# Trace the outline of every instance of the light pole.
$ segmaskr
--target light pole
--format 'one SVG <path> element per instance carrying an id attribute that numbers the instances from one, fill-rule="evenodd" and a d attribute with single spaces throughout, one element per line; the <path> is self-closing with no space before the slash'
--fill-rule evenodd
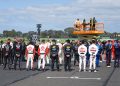
<path id="1" fill-rule="evenodd" d="M 42 25 L 41 24 L 37 24 L 37 30 L 38 34 L 37 32 L 38 38 L 39 41 L 40 39 L 41 31 L 41 27 Z"/>

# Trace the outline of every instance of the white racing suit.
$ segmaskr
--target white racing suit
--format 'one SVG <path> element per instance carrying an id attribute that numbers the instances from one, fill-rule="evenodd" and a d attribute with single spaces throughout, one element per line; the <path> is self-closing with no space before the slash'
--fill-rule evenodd
<path id="1" fill-rule="evenodd" d="M 33 69 L 33 61 L 35 53 L 35 47 L 34 46 L 30 44 L 30 46 L 29 44 L 26 48 L 26 53 L 25 54 L 27 59 L 26 68 L 27 69 L 28 69 L 30 60 L 31 62 L 31 69 Z"/>
<path id="2" fill-rule="evenodd" d="M 61 43 L 57 43 L 58 47 L 59 45 L 59 51 L 58 53 L 59 57 L 59 61 L 61 65 L 63 60 L 62 53 L 62 44 Z"/>
<path id="3" fill-rule="evenodd" d="M 89 47 L 90 60 L 90 64 L 89 69 L 92 70 L 92 65 L 93 67 L 93 69 L 96 70 L 96 56 L 98 52 L 98 48 L 95 44 L 91 44 Z"/>
<path id="4" fill-rule="evenodd" d="M 50 52 L 49 51 L 51 43 L 49 42 L 46 43 L 48 50 L 48 52 L 46 56 L 46 61 L 48 65 L 50 62 Z"/>
<path id="5" fill-rule="evenodd" d="M 86 59 L 87 47 L 86 46 L 82 44 L 82 46 L 81 44 L 78 48 L 79 60 L 79 71 L 81 71 L 82 69 L 82 63 L 83 65 L 83 69 L 85 72 L 86 70 Z"/>
<path id="6" fill-rule="evenodd" d="M 40 69 L 41 65 L 43 70 L 45 67 L 46 62 L 45 61 L 46 56 L 47 52 L 47 45 L 45 44 L 40 44 L 38 49 L 38 53 L 39 57 L 38 58 L 38 69 Z"/>

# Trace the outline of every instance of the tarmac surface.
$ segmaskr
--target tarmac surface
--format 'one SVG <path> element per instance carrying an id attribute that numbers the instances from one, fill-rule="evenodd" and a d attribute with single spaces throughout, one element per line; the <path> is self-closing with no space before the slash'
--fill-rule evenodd
<path id="1" fill-rule="evenodd" d="M 56 71 L 51 71 L 49 67 L 50 66 L 46 66 L 46 71 L 44 72 L 36 70 L 34 71 L 31 70 L 27 71 L 25 69 L 25 63 L 21 63 L 23 64 L 22 67 L 23 68 L 20 72 L 20 70 L 13 70 L 15 69 L 10 70 L 6 69 L 6 70 L 1 69 L 4 67 L 0 66 L 0 86 L 120 86 L 120 68 L 115 68 L 113 67 L 113 63 L 111 63 L 112 68 L 107 68 L 104 61 L 99 65 L 101 66 L 96 69 L 99 70 L 95 73 L 96 72 L 79 72 L 78 65 L 76 66 L 72 66 L 72 71 L 70 72 L 65 72 L 62 65 L 60 68 L 61 69 L 60 71 L 54 70 Z M 35 67 L 37 67 L 37 63 L 35 63 Z M 88 67 L 87 68 L 88 70 Z"/>

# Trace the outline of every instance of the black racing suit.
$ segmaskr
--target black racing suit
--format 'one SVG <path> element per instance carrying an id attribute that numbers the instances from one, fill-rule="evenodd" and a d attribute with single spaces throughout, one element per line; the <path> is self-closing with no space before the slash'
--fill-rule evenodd
<path id="1" fill-rule="evenodd" d="M 117 42 L 114 46 L 115 48 L 115 58 L 114 63 L 114 67 L 119 67 L 120 61 L 120 46 Z"/>
<path id="2" fill-rule="evenodd" d="M 51 69 L 53 72 L 54 68 L 54 64 L 56 60 L 56 65 L 58 72 L 59 70 L 59 59 L 58 54 L 59 50 L 59 46 L 55 44 L 54 44 L 50 46 L 50 52 L 51 64 Z"/>
<path id="3" fill-rule="evenodd" d="M 25 57 L 23 56 L 25 56 L 26 44 L 23 42 L 21 43 L 22 47 L 22 53 L 21 51 L 22 56 L 21 54 L 22 61 L 25 61 Z"/>
<path id="4" fill-rule="evenodd" d="M 19 61 L 19 69 L 21 70 L 20 64 L 21 60 L 22 47 L 20 43 L 19 45 L 18 42 L 14 47 L 14 53 L 15 57 L 14 62 L 14 68 L 16 71 L 17 61 Z"/>
<path id="5" fill-rule="evenodd" d="M 3 53 L 4 51 L 3 56 L 4 54 L 4 68 L 2 69 L 5 69 L 7 64 L 8 64 L 8 68 L 11 69 L 10 65 L 11 61 L 10 63 L 11 59 L 11 48 L 10 44 L 6 44 L 4 47 Z"/>
<path id="6" fill-rule="evenodd" d="M 76 65 L 76 60 L 79 64 L 79 59 L 78 48 L 79 46 L 77 44 L 73 46 L 74 58 L 74 65 Z"/>
<path id="7" fill-rule="evenodd" d="M 110 44 L 106 44 L 106 65 L 109 66 L 110 66 L 111 60 L 111 49 L 112 45 Z"/>
<path id="8" fill-rule="evenodd" d="M 63 48 L 64 52 L 64 69 L 65 71 L 69 70 L 70 72 L 71 68 L 71 63 L 72 51 L 72 45 L 68 43 L 66 44 L 65 44 Z M 67 67 L 68 67 L 68 68 L 67 69 Z"/>
<path id="9" fill-rule="evenodd" d="M 3 60 L 2 51 L 2 44 L 0 44 L 0 65 L 3 64 Z"/>

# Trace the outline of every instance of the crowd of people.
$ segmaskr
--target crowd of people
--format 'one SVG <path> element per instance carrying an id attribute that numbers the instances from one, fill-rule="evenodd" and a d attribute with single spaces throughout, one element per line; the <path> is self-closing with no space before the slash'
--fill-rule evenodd
<path id="1" fill-rule="evenodd" d="M 95 39 L 90 41 L 82 40 L 74 40 L 70 41 L 68 38 L 65 43 L 61 43 L 60 40 L 56 40 L 54 39 L 50 41 L 49 39 L 47 42 L 45 40 L 41 40 L 41 41 L 38 45 L 34 45 L 31 41 L 27 44 L 26 45 L 23 41 L 15 39 L 13 43 L 10 39 L 6 39 L 8 40 L 5 42 L 1 41 L 0 46 L 0 65 L 3 66 L 3 70 L 6 69 L 7 66 L 10 71 L 12 67 L 13 66 L 16 71 L 17 67 L 17 63 L 19 68 L 21 71 L 21 62 L 25 60 L 26 64 L 26 69 L 27 71 L 31 69 L 31 70 L 35 70 L 34 64 L 35 60 L 38 64 L 37 67 L 38 71 L 45 71 L 45 68 L 46 64 L 49 64 L 51 69 L 51 71 L 53 71 L 55 70 L 54 66 L 56 63 L 56 68 L 58 72 L 60 69 L 60 64 L 63 64 L 64 66 L 64 70 L 67 71 L 71 71 L 71 66 L 72 62 L 71 59 L 74 58 L 73 64 L 75 67 L 78 61 L 79 66 L 79 70 L 80 72 L 82 71 L 86 72 L 87 70 L 90 72 L 97 72 L 96 68 L 99 67 L 100 67 L 100 61 L 101 63 L 104 59 L 106 62 L 106 67 L 111 67 L 111 61 L 113 58 L 114 62 L 114 66 L 115 68 L 119 67 L 120 62 L 120 42 L 117 40 L 113 41 L 115 42 L 109 40 L 105 42 L 105 41 L 103 42 L 95 40 Z M 87 68 L 88 66 L 88 70 Z"/>

